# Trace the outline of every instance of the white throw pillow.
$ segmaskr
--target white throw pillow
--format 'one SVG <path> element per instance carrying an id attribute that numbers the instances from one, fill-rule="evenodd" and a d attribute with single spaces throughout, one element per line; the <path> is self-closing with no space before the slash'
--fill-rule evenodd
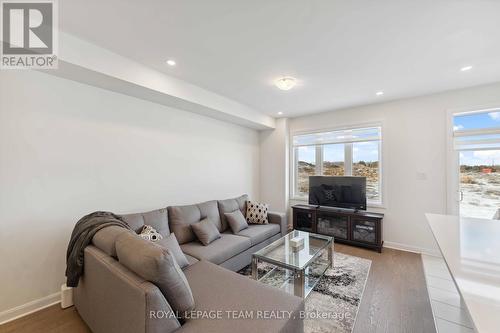
<path id="1" fill-rule="evenodd" d="M 162 239 L 164 237 L 156 231 L 152 226 L 148 225 L 144 225 L 144 226 L 139 235 L 142 238 L 149 241 L 156 242 Z"/>
<path id="2" fill-rule="evenodd" d="M 246 218 L 248 223 L 251 224 L 268 224 L 268 205 L 252 201 L 248 200 L 250 201 L 247 201 L 247 207 Z"/>

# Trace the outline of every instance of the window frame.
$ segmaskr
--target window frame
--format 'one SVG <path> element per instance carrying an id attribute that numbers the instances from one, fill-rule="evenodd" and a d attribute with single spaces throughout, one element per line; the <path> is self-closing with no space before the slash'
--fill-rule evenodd
<path id="1" fill-rule="evenodd" d="M 293 142 L 294 136 L 320 133 L 371 128 L 379 128 L 380 132 L 380 138 L 378 141 L 378 155 L 379 161 L 378 165 L 379 179 L 379 196 L 380 200 L 376 201 L 367 200 L 367 206 L 377 208 L 385 208 L 386 198 L 385 197 L 383 158 L 383 124 L 380 122 L 363 124 L 340 126 L 333 128 L 299 131 L 294 131 L 290 133 L 290 153 L 292 158 L 290 158 L 290 187 L 290 199 L 294 201 L 308 201 L 308 196 L 299 195 L 297 191 L 298 161 L 298 148 L 301 146 L 294 146 Z M 344 143 L 344 175 L 352 175 L 353 165 L 353 142 Z M 321 175 L 323 166 L 323 145 L 313 145 L 316 149 L 316 174 Z"/>

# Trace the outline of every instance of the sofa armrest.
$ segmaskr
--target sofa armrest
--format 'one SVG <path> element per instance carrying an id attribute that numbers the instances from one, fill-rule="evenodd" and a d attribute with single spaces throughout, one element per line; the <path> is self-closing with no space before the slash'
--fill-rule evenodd
<path id="1" fill-rule="evenodd" d="M 286 215 L 285 213 L 273 212 L 268 212 L 268 219 L 269 223 L 276 224 L 280 225 L 280 229 L 282 237 L 288 233 L 288 225 Z"/>
<path id="2" fill-rule="evenodd" d="M 133 273 L 113 258 L 94 246 L 88 246 L 84 253 L 84 274 L 80 279 L 78 287 L 74 289 L 74 297 L 75 305 L 80 315 L 94 333 L 110 333 L 114 332 L 127 333 L 165 333 L 172 332 L 181 326 L 176 318 L 164 316 L 173 312 L 171 307 L 157 286 Z"/>

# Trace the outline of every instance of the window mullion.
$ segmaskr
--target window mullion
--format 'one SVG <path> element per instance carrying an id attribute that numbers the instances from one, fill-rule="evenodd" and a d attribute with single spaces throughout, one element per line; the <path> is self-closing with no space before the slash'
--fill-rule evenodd
<path id="1" fill-rule="evenodd" d="M 353 144 L 351 143 L 346 143 L 344 149 L 344 159 L 345 157 L 344 164 L 344 173 L 347 177 L 352 175 L 352 171 L 353 151 Z"/>
<path id="2" fill-rule="evenodd" d="M 315 169 L 316 175 L 322 175 L 323 171 L 322 160 L 323 162 L 323 146 L 321 145 L 316 145 L 316 149 L 315 158 L 316 167 Z"/>
<path id="3" fill-rule="evenodd" d="M 298 147 L 294 147 L 293 150 L 293 163 L 294 167 L 293 174 L 293 196 L 298 196 L 299 191 L 298 190 Z"/>

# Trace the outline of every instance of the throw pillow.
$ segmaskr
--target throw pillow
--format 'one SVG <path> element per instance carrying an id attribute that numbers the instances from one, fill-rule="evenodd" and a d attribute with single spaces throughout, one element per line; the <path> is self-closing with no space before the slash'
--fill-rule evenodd
<path id="1" fill-rule="evenodd" d="M 146 240 L 153 241 L 151 242 L 156 242 L 162 239 L 164 237 L 156 231 L 152 226 L 148 225 L 144 225 L 139 235 L 140 235 L 140 237 Z"/>
<path id="2" fill-rule="evenodd" d="M 116 246 L 117 255 L 120 263 L 143 278 L 155 284 L 159 288 L 174 311 L 178 311 L 181 315 L 187 311 L 191 311 L 195 305 L 193 296 L 188 282 L 182 270 L 176 261 L 171 251 L 154 243 L 148 241 L 132 233 L 124 233 L 117 237 Z"/>
<path id="3" fill-rule="evenodd" d="M 233 212 L 239 209 L 245 217 L 247 206 L 246 208 L 246 203 L 248 199 L 248 195 L 245 194 L 235 198 L 223 200 L 219 200 L 218 203 L 219 214 L 221 219 L 222 228 L 219 231 L 223 232 L 230 228 L 224 214 Z"/>
<path id="4" fill-rule="evenodd" d="M 208 245 L 215 240 L 221 237 L 220 233 L 215 225 L 211 222 L 209 218 L 205 218 L 205 219 L 197 223 L 191 225 L 192 229 L 196 236 L 204 246 Z"/>
<path id="5" fill-rule="evenodd" d="M 225 213 L 224 215 L 233 233 L 236 234 L 242 230 L 248 228 L 248 224 L 245 218 L 240 210 L 236 210 L 236 211 L 229 213 Z"/>
<path id="6" fill-rule="evenodd" d="M 266 204 L 259 203 L 252 201 L 248 200 L 250 201 L 247 201 L 247 209 L 246 218 L 248 223 L 251 224 L 268 224 L 268 205 Z"/>
<path id="7" fill-rule="evenodd" d="M 155 243 L 170 250 L 180 267 L 183 268 L 189 265 L 189 263 L 185 255 L 182 251 L 180 247 L 176 237 L 175 234 L 171 233 L 170 235 L 165 237 L 157 242 Z"/>

